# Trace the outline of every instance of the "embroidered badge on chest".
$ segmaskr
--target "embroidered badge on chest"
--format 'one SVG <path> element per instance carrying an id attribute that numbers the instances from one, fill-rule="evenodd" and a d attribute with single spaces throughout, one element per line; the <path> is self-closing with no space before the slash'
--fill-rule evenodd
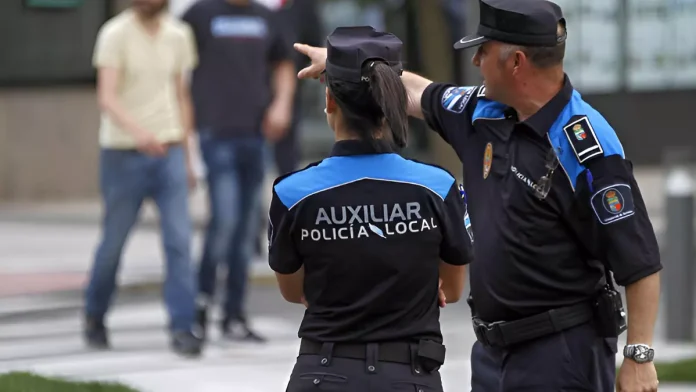
<path id="1" fill-rule="evenodd" d="M 486 146 L 484 151 L 483 166 L 483 177 L 485 180 L 488 176 L 490 172 L 492 162 L 493 154 L 493 150 L 492 143 L 488 142 Z"/>

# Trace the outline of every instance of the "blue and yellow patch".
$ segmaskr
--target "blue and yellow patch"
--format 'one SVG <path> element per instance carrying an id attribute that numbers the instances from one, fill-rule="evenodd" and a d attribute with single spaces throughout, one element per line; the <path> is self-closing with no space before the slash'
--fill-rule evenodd
<path id="1" fill-rule="evenodd" d="M 447 110 L 456 113 L 461 113 L 463 112 L 473 93 L 476 88 L 467 86 L 465 87 L 451 87 L 446 90 L 445 91 L 442 97 L 442 106 Z"/>

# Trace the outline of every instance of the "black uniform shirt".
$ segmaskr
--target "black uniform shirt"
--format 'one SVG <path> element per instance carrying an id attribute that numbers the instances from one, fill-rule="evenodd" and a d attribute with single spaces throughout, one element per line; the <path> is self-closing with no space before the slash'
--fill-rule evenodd
<path id="1" fill-rule="evenodd" d="M 405 159 L 381 144 L 375 146 L 359 141 L 336 142 L 330 157 L 301 170 L 279 178 L 274 183 L 269 226 L 269 262 L 272 269 L 280 274 L 291 274 L 303 267 L 305 275 L 304 292 L 309 305 L 299 331 L 299 337 L 322 342 L 368 342 L 429 339 L 441 342 L 438 300 L 438 267 L 440 260 L 453 265 L 465 265 L 471 260 L 471 243 L 464 224 L 465 208 L 456 183 L 451 174 L 440 168 Z"/>
<path id="2" fill-rule="evenodd" d="M 517 121 L 514 110 L 485 98 L 485 87 L 460 87 L 434 83 L 426 89 L 421 102 L 427 123 L 453 147 L 463 163 L 464 179 L 475 242 L 475 262 L 470 269 L 471 290 L 476 309 L 482 319 L 489 322 L 516 319 L 590 299 L 605 283 L 602 261 L 609 264 L 618 284 L 626 285 L 661 270 L 658 246 L 640 191 L 632 173 L 632 164 L 624 158 L 623 149 L 613 129 L 601 115 L 583 100 L 566 76 L 563 90 L 536 114 L 522 122 Z M 548 176 L 552 167 L 551 188 L 544 199 L 544 176 Z"/>

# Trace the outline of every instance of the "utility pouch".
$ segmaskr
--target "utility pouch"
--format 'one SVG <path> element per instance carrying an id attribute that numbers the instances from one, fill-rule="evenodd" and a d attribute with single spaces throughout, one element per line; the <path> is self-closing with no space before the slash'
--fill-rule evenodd
<path id="1" fill-rule="evenodd" d="M 602 290 L 596 300 L 595 306 L 596 316 L 596 323 L 600 336 L 607 338 L 616 338 L 627 329 L 626 314 L 623 307 L 621 295 L 618 291 L 616 291 L 611 283 L 608 283 Z"/>
<path id="2" fill-rule="evenodd" d="M 429 373 L 437 370 L 444 364 L 446 349 L 444 345 L 433 341 L 425 340 L 420 340 L 418 345 L 417 356 L 422 367 Z"/>

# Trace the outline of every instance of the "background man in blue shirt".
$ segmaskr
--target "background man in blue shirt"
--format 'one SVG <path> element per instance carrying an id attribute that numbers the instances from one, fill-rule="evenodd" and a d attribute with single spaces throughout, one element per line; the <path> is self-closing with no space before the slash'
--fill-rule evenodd
<path id="1" fill-rule="evenodd" d="M 211 213 L 199 275 L 199 320 L 204 330 L 207 323 L 207 310 L 214 293 L 217 265 L 223 262 L 227 267 L 226 299 L 221 329 L 226 337 L 263 341 L 261 337 L 249 329 L 244 316 L 243 306 L 248 266 L 260 226 L 258 217 L 260 194 L 265 168 L 266 142 L 273 143 L 283 137 L 291 122 L 296 80 L 292 49 L 277 14 L 264 6 L 248 0 L 200 0 L 184 13 L 183 19 L 191 25 L 196 39 L 200 62 L 193 75 L 192 90 L 202 156 L 206 169 Z"/>

